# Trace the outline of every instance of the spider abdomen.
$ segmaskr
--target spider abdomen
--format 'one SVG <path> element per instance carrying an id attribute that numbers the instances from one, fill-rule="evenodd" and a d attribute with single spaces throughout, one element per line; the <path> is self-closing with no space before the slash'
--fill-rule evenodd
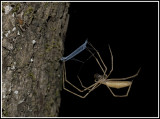
<path id="1" fill-rule="evenodd" d="M 133 83 L 130 81 L 106 81 L 105 85 L 107 85 L 109 87 L 114 88 L 118 88 L 116 89 L 127 87 L 131 85 Z"/>

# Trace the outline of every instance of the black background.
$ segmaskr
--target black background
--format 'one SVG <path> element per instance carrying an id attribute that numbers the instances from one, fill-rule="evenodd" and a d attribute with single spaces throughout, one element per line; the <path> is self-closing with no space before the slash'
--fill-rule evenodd
<path id="1" fill-rule="evenodd" d="M 100 53 L 110 71 L 110 57 L 108 47 L 108 43 L 112 50 L 114 61 L 114 70 L 110 77 L 110 78 L 119 77 L 126 77 L 135 74 L 138 70 L 141 66 L 141 70 L 139 74 L 134 80 L 128 97 L 122 98 L 114 98 L 108 89 L 105 85 L 102 85 L 89 94 L 84 100 L 80 98 L 71 94 L 64 90 L 62 90 L 61 97 L 62 99 L 59 116 L 66 117 L 107 117 L 140 117 L 157 116 L 158 102 L 158 39 L 158 3 L 146 2 L 88 2 L 84 2 L 76 3 L 72 2 L 69 10 L 70 18 L 67 34 L 65 41 L 65 52 L 64 56 L 66 56 L 76 49 L 78 47 L 85 42 L 86 38 L 88 38 L 88 41 L 92 43 Z M 94 68 L 95 72 L 98 69 L 91 66 L 91 70 L 87 70 L 88 73 L 91 73 Z M 82 81 L 92 81 L 95 79 L 87 79 L 84 75 Z M 75 73 L 75 67 L 72 65 L 73 70 L 69 70 L 68 73 Z M 76 77 L 73 79 L 67 79 L 71 81 L 76 80 Z"/>

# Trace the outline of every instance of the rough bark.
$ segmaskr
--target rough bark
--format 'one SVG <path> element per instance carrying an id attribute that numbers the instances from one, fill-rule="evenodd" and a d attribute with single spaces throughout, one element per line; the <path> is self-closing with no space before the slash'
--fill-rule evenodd
<path id="1" fill-rule="evenodd" d="M 2 28 L 3 32 L 2 47 L 2 116 L 13 117 L 19 116 L 34 117 L 39 116 L 43 117 L 58 116 L 59 108 L 61 99 L 60 98 L 60 92 L 62 85 L 62 67 L 59 61 L 63 54 L 63 43 L 67 29 L 68 21 L 69 17 L 68 12 L 69 3 L 47 2 L 42 3 L 24 2 L 2 2 Z"/>

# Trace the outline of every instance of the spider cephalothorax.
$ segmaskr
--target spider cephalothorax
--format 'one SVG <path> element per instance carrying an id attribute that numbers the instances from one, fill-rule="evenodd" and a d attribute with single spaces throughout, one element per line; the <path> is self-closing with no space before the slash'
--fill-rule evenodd
<path id="1" fill-rule="evenodd" d="M 95 80 L 93 81 L 98 82 L 99 80 L 99 83 L 103 83 L 107 78 L 107 76 L 105 75 L 101 75 L 97 73 L 95 75 L 94 73 L 94 78 Z"/>

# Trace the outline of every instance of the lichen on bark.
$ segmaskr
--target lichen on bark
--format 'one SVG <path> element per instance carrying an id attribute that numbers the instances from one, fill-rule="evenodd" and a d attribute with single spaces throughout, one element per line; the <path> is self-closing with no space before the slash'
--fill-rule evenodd
<path id="1" fill-rule="evenodd" d="M 2 116 L 9 117 L 23 116 L 28 117 L 34 117 L 39 116 L 43 117 L 54 116 L 58 116 L 59 108 L 61 99 L 60 98 L 60 91 L 62 87 L 61 83 L 62 77 L 62 67 L 59 61 L 63 54 L 63 44 L 65 36 L 67 29 L 69 17 L 68 13 L 69 3 L 53 2 L 14 2 L 2 2 L 2 28 L 3 32 L 2 47 L 2 112 Z"/>

